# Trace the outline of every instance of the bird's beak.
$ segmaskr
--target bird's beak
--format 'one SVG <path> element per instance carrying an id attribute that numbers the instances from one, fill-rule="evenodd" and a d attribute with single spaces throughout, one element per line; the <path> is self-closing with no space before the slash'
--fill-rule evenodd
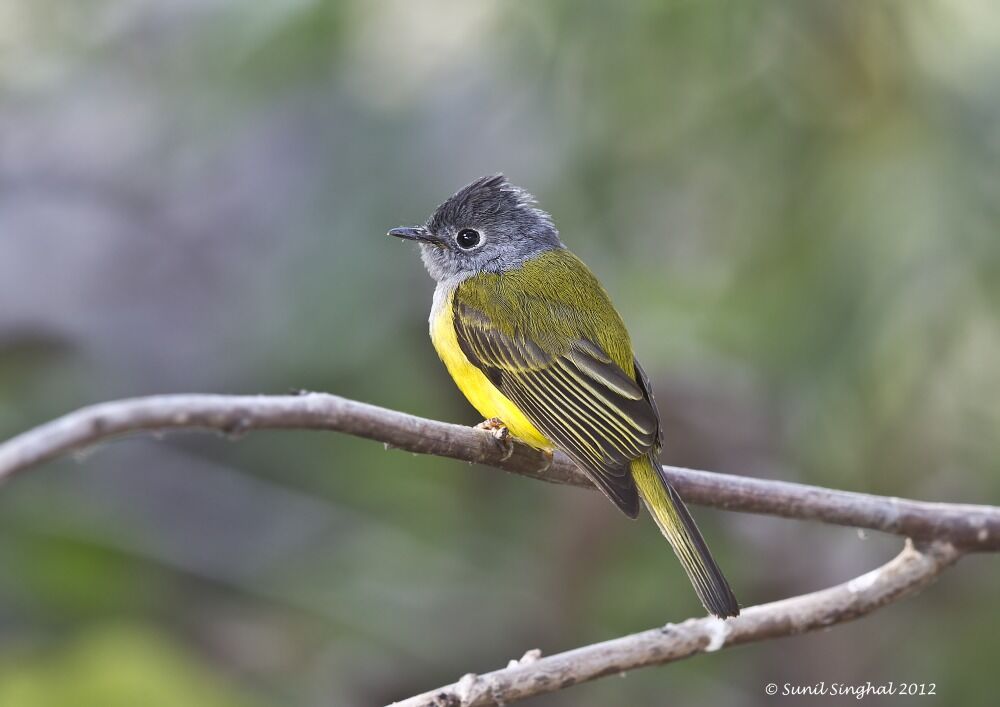
<path id="1" fill-rule="evenodd" d="M 398 227 L 388 231 L 387 235 L 415 241 L 427 243 L 438 246 L 442 245 L 441 241 L 425 227 Z"/>

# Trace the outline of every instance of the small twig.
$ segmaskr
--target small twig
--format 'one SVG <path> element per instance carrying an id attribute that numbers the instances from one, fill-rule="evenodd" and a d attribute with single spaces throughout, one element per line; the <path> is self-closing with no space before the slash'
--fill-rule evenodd
<path id="1" fill-rule="evenodd" d="M 583 647 L 481 675 L 466 675 L 459 682 L 394 703 L 395 707 L 471 707 L 500 704 L 555 691 L 604 676 L 618 674 L 634 669 L 663 664 L 741 644 L 805 633 L 860 618 L 885 605 L 920 590 L 961 557 L 961 551 L 947 543 L 936 543 L 917 549 L 908 541 L 902 552 L 888 563 L 851 581 L 812 593 L 744 609 L 739 617 L 727 620 L 710 617 L 693 619 Z"/>

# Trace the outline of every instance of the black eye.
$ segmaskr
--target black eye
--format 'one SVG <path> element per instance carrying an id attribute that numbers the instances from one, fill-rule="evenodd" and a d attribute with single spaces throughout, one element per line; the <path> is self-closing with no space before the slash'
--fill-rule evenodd
<path id="1" fill-rule="evenodd" d="M 456 241 L 459 247 L 466 250 L 474 248 L 481 243 L 481 236 L 476 230 L 470 229 L 463 229 L 456 235 Z"/>

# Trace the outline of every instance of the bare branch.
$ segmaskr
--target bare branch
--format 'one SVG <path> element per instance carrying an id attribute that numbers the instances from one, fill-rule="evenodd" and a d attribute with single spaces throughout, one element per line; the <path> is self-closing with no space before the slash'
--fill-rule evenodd
<path id="1" fill-rule="evenodd" d="M 908 541 L 903 551 L 888 563 L 851 581 L 812 593 L 744 609 L 739 617 L 726 620 L 709 617 L 692 619 L 542 658 L 534 650 L 509 667 L 479 676 L 469 674 L 453 684 L 395 703 L 395 707 L 471 707 L 500 704 L 558 690 L 601 677 L 644 667 L 663 664 L 736 645 L 805 633 L 860 618 L 887 604 L 919 590 L 931 582 L 960 557 L 961 551 L 947 543 L 933 543 L 918 550 Z"/>
<path id="2" fill-rule="evenodd" d="M 691 503 L 728 510 L 820 521 L 826 523 L 876 530 L 920 540 L 947 540 L 967 551 L 1000 551 L 1000 508 L 995 506 L 921 501 L 844 491 L 795 483 L 731 475 L 665 466 L 666 471 L 684 500 Z"/>
<path id="3" fill-rule="evenodd" d="M 832 588 L 746 609 L 735 619 L 698 618 L 540 659 L 534 650 L 509 667 L 483 676 L 467 675 L 457 683 L 407 700 L 399 705 L 486 705 L 556 690 L 605 675 L 668 662 L 734 645 L 801 633 L 859 618 L 886 604 L 922 588 L 967 551 L 1000 551 L 1000 507 L 924 502 L 840 491 L 804 485 L 664 466 L 681 495 L 689 502 L 725 509 L 805 519 L 880 530 L 921 540 L 926 545 L 917 551 L 908 540 L 904 552 L 883 567 Z M 485 464 L 541 480 L 593 488 L 590 483 L 565 456 L 558 454 L 552 459 L 516 441 L 500 442 L 486 431 L 425 419 L 326 394 L 315 393 L 291 396 L 170 395 L 115 401 L 86 407 L 21 434 L 0 445 L 0 480 L 59 456 L 117 436 L 144 431 L 202 428 L 231 434 L 260 429 L 299 429 L 332 430 L 375 440 L 400 449 Z"/>
<path id="4" fill-rule="evenodd" d="M 101 441 L 131 433 L 187 429 L 213 430 L 226 434 L 240 434 L 251 430 L 278 429 L 332 430 L 382 442 L 389 446 L 409 451 L 492 465 L 510 471 L 531 475 L 548 463 L 538 451 L 521 444 L 515 444 L 509 458 L 501 460 L 507 453 L 491 435 L 468 427 L 434 421 L 327 394 L 307 393 L 287 396 L 236 396 L 193 394 L 154 396 L 107 402 L 85 407 L 28 431 L 0 444 L 0 482 L 22 470 Z M 546 471 L 545 480 L 589 486 L 590 482 L 567 461 Z"/>
<path id="5" fill-rule="evenodd" d="M 593 488 L 584 475 L 563 455 L 557 454 L 551 463 L 540 452 L 515 441 L 508 449 L 489 434 L 472 428 L 430 420 L 326 394 L 312 393 L 292 396 L 169 395 L 114 401 L 86 407 L 19 435 L 0 445 L 0 482 L 18 472 L 67 453 L 116 436 L 143 431 L 179 429 L 207 429 L 229 434 L 261 429 L 308 429 L 337 431 L 382 442 L 398 449 L 485 464 L 541 480 Z M 1000 551 L 1000 507 L 925 502 L 854 493 L 785 482 L 668 467 L 667 471 L 683 498 L 692 503 L 731 510 L 805 519 L 878 530 L 924 540 L 945 539 L 967 550 Z"/>

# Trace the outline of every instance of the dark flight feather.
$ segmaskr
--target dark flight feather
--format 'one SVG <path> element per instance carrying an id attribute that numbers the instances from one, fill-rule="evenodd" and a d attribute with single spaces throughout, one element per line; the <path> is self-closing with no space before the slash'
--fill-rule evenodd
<path id="1" fill-rule="evenodd" d="M 493 324 L 487 314 L 457 299 L 453 306 L 455 328 L 459 344 L 468 359 L 475 365 L 509 398 L 522 408 L 534 425 L 582 468 L 622 511 L 635 518 L 639 510 L 639 498 L 628 467 L 631 461 L 651 452 L 658 446 L 659 428 L 657 416 L 641 386 L 620 368 L 595 342 L 585 339 L 576 339 L 562 352 L 547 352 L 538 344 L 521 334 L 506 334 Z"/>

